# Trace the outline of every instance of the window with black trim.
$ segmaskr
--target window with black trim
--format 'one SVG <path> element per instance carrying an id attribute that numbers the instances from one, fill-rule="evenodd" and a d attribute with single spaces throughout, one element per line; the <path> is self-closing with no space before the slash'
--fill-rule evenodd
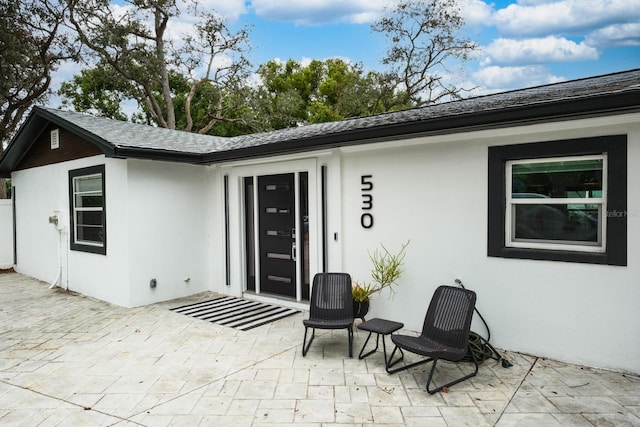
<path id="1" fill-rule="evenodd" d="M 71 225 L 70 230 L 70 245 L 72 250 L 82 251 L 100 254 L 106 254 L 105 176 L 105 165 L 99 165 L 86 168 L 69 171 L 70 211 Z"/>
<path id="2" fill-rule="evenodd" d="M 617 265 L 627 265 L 626 211 L 627 170 L 626 135 L 611 136 L 495 147 L 489 147 L 489 168 L 488 255 L 496 257 L 537 259 Z"/>

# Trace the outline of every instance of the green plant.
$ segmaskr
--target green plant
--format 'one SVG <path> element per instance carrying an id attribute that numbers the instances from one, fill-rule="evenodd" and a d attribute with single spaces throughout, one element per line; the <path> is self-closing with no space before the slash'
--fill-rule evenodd
<path id="1" fill-rule="evenodd" d="M 409 241 L 406 241 L 397 253 L 392 253 L 382 244 L 382 251 L 377 249 L 372 253 L 368 253 L 373 266 L 371 272 L 371 276 L 373 283 L 361 282 L 356 281 L 352 293 L 353 301 L 360 302 L 368 301 L 371 295 L 388 288 L 390 294 L 390 298 L 394 296 L 396 291 L 395 286 L 398 285 L 397 281 L 405 270 L 403 268 L 406 251 Z"/>
<path id="2" fill-rule="evenodd" d="M 353 301 L 360 303 L 368 301 L 371 294 L 371 285 L 363 283 L 363 284 L 356 282 L 352 289 L 352 293 Z"/>

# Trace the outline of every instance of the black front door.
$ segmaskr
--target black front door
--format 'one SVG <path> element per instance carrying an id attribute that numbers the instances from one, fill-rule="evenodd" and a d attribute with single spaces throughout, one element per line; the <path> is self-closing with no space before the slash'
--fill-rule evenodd
<path id="1" fill-rule="evenodd" d="M 260 257 L 260 291 L 280 295 L 292 297 L 296 297 L 295 225 L 296 221 L 294 173 L 258 177 L 258 197 Z"/>

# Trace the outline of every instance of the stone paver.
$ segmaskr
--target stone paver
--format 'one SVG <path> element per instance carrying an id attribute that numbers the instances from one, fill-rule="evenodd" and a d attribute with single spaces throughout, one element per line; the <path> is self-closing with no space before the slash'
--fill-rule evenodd
<path id="1" fill-rule="evenodd" d="M 392 375 L 386 374 L 381 356 L 375 355 L 363 360 L 347 358 L 345 331 L 319 331 L 306 358 L 301 355 L 303 313 L 245 332 L 216 325 L 171 312 L 168 308 L 211 297 L 212 293 L 138 308 L 123 308 L 60 289 L 49 290 L 47 284 L 19 274 L 0 274 L 0 425 L 33 426 L 115 425 L 172 426 L 222 425 L 229 426 L 335 425 L 524 426 L 583 426 L 619 425 L 640 426 L 640 377 L 576 366 L 514 353 L 504 354 L 515 365 L 507 370 L 492 360 L 481 365 L 478 376 L 452 387 L 448 393 L 429 395 L 424 388 L 430 365 Z M 468 370 L 470 366 L 443 363 L 437 369 L 436 378 L 452 376 Z M 356 356 L 367 334 L 356 329 L 354 349 Z"/>

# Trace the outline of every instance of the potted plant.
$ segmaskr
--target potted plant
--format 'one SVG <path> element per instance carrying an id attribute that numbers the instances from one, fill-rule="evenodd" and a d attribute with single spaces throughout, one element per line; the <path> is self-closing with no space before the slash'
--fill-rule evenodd
<path id="1" fill-rule="evenodd" d="M 396 291 L 397 281 L 403 272 L 403 267 L 406 248 L 410 242 L 408 240 L 397 253 L 392 253 L 383 245 L 381 245 L 382 250 L 377 249 L 372 253 L 368 253 L 373 266 L 371 273 L 372 283 L 362 282 L 356 281 L 352 289 L 352 295 L 354 307 L 354 318 L 364 318 L 368 311 L 371 297 L 374 293 L 380 292 L 385 289 L 389 289 L 389 297 L 392 298 Z"/>
<path id="2" fill-rule="evenodd" d="M 354 318 L 359 318 L 364 319 L 364 317 L 367 313 L 369 308 L 371 291 L 371 285 L 357 282 L 356 282 L 352 289 L 353 306 Z"/>

